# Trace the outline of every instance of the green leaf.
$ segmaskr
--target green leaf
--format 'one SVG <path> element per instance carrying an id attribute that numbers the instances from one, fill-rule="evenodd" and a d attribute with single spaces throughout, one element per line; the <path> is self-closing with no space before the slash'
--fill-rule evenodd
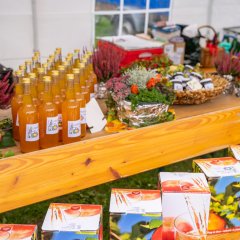
<path id="1" fill-rule="evenodd" d="M 11 133 L 9 132 L 5 132 L 5 133 L 2 137 L 2 139 L 0 143 L 0 148 L 4 148 L 14 146 L 16 145 Z"/>
<path id="2" fill-rule="evenodd" d="M 162 221 L 158 219 L 152 219 L 149 223 L 149 227 L 150 229 L 154 229 L 160 227 L 162 225 Z"/>
<path id="3" fill-rule="evenodd" d="M 15 155 L 13 151 L 11 150 L 7 151 L 4 155 L 4 157 L 10 157 Z"/>
<path id="4" fill-rule="evenodd" d="M 235 214 L 228 214 L 226 217 L 227 219 L 232 220 L 235 216 Z"/>
<path id="5" fill-rule="evenodd" d="M 227 205 L 229 205 L 233 203 L 234 201 L 234 197 L 230 196 L 229 196 L 227 200 Z"/>

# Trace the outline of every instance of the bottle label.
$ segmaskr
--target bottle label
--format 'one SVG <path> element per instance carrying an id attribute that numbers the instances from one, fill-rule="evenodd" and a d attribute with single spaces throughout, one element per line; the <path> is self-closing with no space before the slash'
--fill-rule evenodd
<path id="1" fill-rule="evenodd" d="M 81 134 L 81 123 L 80 118 L 79 120 L 73 121 L 68 121 L 68 137 L 79 137 Z"/>
<path id="2" fill-rule="evenodd" d="M 98 91 L 98 84 L 94 84 L 94 92 L 97 93 Z"/>
<path id="3" fill-rule="evenodd" d="M 46 128 L 46 134 L 57 134 L 59 129 L 58 126 L 59 123 L 58 116 L 54 117 L 47 117 Z"/>
<path id="4" fill-rule="evenodd" d="M 19 117 L 17 112 L 16 121 L 16 126 L 19 126 Z"/>
<path id="5" fill-rule="evenodd" d="M 80 108 L 80 118 L 81 124 L 86 124 L 86 108 Z"/>
<path id="6" fill-rule="evenodd" d="M 90 93 L 90 99 L 95 98 L 95 93 Z"/>
<path id="7" fill-rule="evenodd" d="M 40 140 L 39 139 L 39 124 L 37 123 L 33 124 L 26 124 L 26 141 L 31 142 Z"/>
<path id="8" fill-rule="evenodd" d="M 58 114 L 58 129 L 61 130 L 62 130 L 62 114 Z"/>

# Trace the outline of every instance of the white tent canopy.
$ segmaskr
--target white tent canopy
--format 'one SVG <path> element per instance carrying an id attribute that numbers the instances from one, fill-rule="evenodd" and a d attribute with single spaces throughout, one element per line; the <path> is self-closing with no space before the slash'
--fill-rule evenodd
<path id="1" fill-rule="evenodd" d="M 63 53 L 71 51 L 75 48 L 91 47 L 94 41 L 94 12 L 95 0 L 0 0 L 0 27 L 1 31 L 0 38 L 0 63 L 15 68 L 26 59 L 30 58 L 33 50 L 40 50 L 43 56 L 47 57 L 56 47 L 63 47 Z M 195 23 L 200 25 L 211 24 L 218 30 L 224 27 L 230 27 L 240 25 L 240 0 L 203 0 L 199 1 L 193 0 L 172 0 L 170 10 L 170 21 L 181 24 L 190 24 Z"/>

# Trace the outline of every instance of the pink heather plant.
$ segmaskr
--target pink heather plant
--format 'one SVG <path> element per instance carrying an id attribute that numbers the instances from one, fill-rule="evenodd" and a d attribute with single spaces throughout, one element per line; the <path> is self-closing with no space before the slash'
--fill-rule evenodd
<path id="1" fill-rule="evenodd" d="M 2 78 L 4 79 L 0 79 L 0 109 L 4 109 L 8 107 L 10 107 L 9 106 L 13 93 L 14 84 L 10 82 L 9 78 L 11 74 L 11 71 L 10 71 Z"/>
<path id="2" fill-rule="evenodd" d="M 101 45 L 94 51 L 93 58 L 93 65 L 94 71 L 97 76 L 99 82 L 106 82 L 108 79 L 119 76 L 120 70 L 120 64 L 122 59 L 122 55 L 108 46 L 102 45 Z"/>
<path id="3" fill-rule="evenodd" d="M 224 54 L 220 59 L 220 57 L 216 59 L 215 64 L 216 69 L 219 74 L 224 75 L 231 75 L 235 77 L 236 76 L 240 77 L 240 55 L 233 55 L 232 53 L 228 54 L 229 53 L 224 53 Z"/>

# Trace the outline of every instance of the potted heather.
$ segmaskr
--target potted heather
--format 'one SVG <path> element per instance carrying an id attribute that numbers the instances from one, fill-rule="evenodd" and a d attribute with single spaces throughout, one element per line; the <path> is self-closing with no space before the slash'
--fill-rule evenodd
<path id="1" fill-rule="evenodd" d="M 215 64 L 216 69 L 219 74 L 226 78 L 229 82 L 229 86 L 227 90 L 227 93 L 231 94 L 235 93 L 239 98 L 240 96 L 240 53 L 235 55 L 231 53 L 224 53 L 223 57 L 219 58 L 216 59 Z"/>
<path id="2" fill-rule="evenodd" d="M 13 90 L 14 86 L 12 74 L 12 69 L 7 68 L 0 64 L 0 109 L 6 109 L 10 107 L 10 102 L 13 95 Z"/>
<path id="3" fill-rule="evenodd" d="M 107 45 L 101 45 L 94 51 L 92 59 L 93 63 L 93 68 L 98 80 L 98 92 L 97 94 L 99 98 L 103 98 L 106 97 L 106 89 L 105 84 L 108 79 L 119 76 L 120 72 L 120 64 L 122 59 L 122 55 L 121 54 L 117 54 L 116 51 L 112 51 Z"/>
<path id="4" fill-rule="evenodd" d="M 172 114 L 169 115 L 168 110 L 169 105 L 173 103 L 175 96 L 170 82 L 164 77 L 163 77 L 154 70 L 148 70 L 143 67 L 135 67 L 137 68 L 128 69 L 124 74 L 119 77 L 115 77 L 110 79 L 106 82 L 106 86 L 111 95 L 116 107 L 118 116 L 120 120 L 126 122 L 131 126 L 136 127 L 140 127 L 154 124 L 162 122 L 169 120 L 172 120 Z"/>

